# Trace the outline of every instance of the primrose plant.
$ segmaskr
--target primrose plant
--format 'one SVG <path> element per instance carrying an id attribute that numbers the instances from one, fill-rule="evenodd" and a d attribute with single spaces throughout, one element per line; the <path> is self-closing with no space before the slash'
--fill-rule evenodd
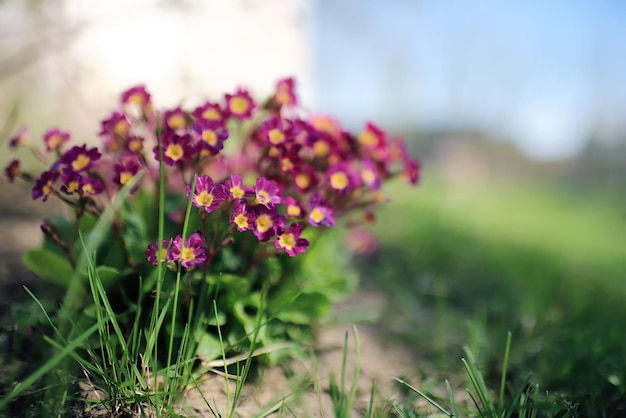
<path id="1" fill-rule="evenodd" d="M 185 326 L 193 321 L 195 332 L 191 337 L 197 358 L 212 360 L 225 350 L 232 352 L 245 350 L 257 323 L 263 326 L 255 333 L 260 347 L 286 341 L 307 342 L 313 337 L 312 326 L 340 298 L 352 289 L 356 281 L 347 263 L 349 255 L 338 235 L 372 221 L 375 207 L 386 199 L 381 190 L 382 182 L 404 174 L 413 185 L 418 181 L 419 167 L 400 139 L 392 139 L 374 123 L 367 123 L 359 133 L 346 132 L 333 118 L 309 115 L 298 105 L 293 78 L 279 80 L 273 95 L 259 103 L 243 87 L 217 101 L 207 101 L 194 107 L 178 106 L 158 111 L 144 85 L 123 92 L 118 108 L 100 122 L 99 143 L 73 145 L 70 133 L 56 127 L 43 133 L 43 146 L 33 143 L 25 127 L 9 142 L 12 149 L 31 149 L 46 168 L 36 176 L 26 172 L 17 158 L 4 169 L 10 182 L 20 178 L 32 184 L 32 199 L 45 201 L 54 196 L 71 207 L 70 216 L 52 216 L 41 225 L 44 236 L 42 247 L 28 251 L 24 258 L 26 265 L 39 275 L 63 286 L 78 286 L 75 313 L 87 326 L 95 317 L 86 271 L 78 262 L 84 249 L 83 238 L 89 239 L 113 201 L 117 205 L 92 254 L 95 272 L 107 293 L 112 308 L 129 327 L 137 323 L 147 329 L 156 324 L 151 313 L 155 307 L 168 307 L 162 335 L 165 341 L 185 339 Z M 180 303 L 166 302 L 181 294 Z"/>

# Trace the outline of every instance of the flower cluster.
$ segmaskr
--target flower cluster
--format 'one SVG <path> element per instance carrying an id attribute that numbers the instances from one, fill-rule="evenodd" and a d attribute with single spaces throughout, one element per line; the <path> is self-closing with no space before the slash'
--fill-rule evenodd
<path id="1" fill-rule="evenodd" d="M 418 182 L 420 165 L 410 157 L 402 140 L 392 138 L 377 125 L 369 123 L 357 134 L 345 131 L 335 119 L 323 116 L 300 117 L 293 78 L 279 80 L 273 94 L 264 102 L 256 102 L 248 91 L 241 88 L 217 101 L 207 101 L 191 108 L 178 107 L 156 110 L 151 96 L 144 86 L 133 87 L 122 94 L 119 107 L 103 120 L 98 135 L 103 144 L 99 147 L 84 145 L 70 146 L 70 134 L 57 127 L 44 132 L 42 154 L 50 163 L 33 182 L 32 198 L 46 200 L 52 195 L 97 215 L 121 187 L 128 184 L 140 171 L 144 178 L 133 190 L 150 189 L 149 183 L 159 183 L 159 165 L 163 165 L 169 192 L 184 194 L 194 207 L 195 216 L 202 221 L 224 226 L 209 237 L 206 227 L 185 237 L 180 235 L 166 239 L 158 246 L 155 236 L 145 252 L 148 262 L 155 265 L 162 262 L 176 263 L 187 270 L 196 267 L 207 269 L 217 251 L 235 241 L 236 234 L 251 234 L 265 254 L 271 255 L 283 252 L 292 257 L 305 252 L 309 245 L 307 229 L 333 227 L 342 216 L 351 218 L 350 224 L 370 221 L 375 206 L 386 199 L 380 190 L 382 182 L 403 173 L 413 185 Z M 19 161 L 14 159 L 4 170 L 9 180 L 32 178 L 22 172 Z M 26 128 L 11 140 L 11 147 L 31 147 Z M 176 218 L 172 208 L 169 219 Z"/>

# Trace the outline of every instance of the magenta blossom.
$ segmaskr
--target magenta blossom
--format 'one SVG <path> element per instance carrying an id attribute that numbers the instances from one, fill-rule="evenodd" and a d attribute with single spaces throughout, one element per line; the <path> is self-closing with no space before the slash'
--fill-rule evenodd
<path id="1" fill-rule="evenodd" d="M 222 121 L 224 118 L 223 112 L 219 104 L 210 102 L 205 102 L 204 104 L 195 108 L 192 114 L 197 120 L 212 121 Z"/>
<path id="2" fill-rule="evenodd" d="M 170 245 L 171 239 L 166 239 L 162 241 L 162 248 L 159 254 L 158 244 L 156 243 L 149 244 L 147 249 L 145 253 L 147 257 L 149 262 L 154 265 L 167 261 L 168 257 L 168 249 Z"/>
<path id="3" fill-rule="evenodd" d="M 104 190 L 104 185 L 101 179 L 92 177 L 84 177 L 82 181 L 80 188 L 80 193 L 86 195 L 93 196 L 101 194 Z"/>
<path id="4" fill-rule="evenodd" d="M 21 172 L 20 164 L 20 160 L 14 159 L 5 167 L 4 172 L 7 178 L 10 183 L 13 183 L 16 177 L 18 177 Z"/>
<path id="5" fill-rule="evenodd" d="M 163 158 L 166 165 L 173 166 L 188 161 L 191 159 L 194 153 L 194 149 L 191 142 L 191 136 L 187 134 L 180 136 L 169 130 L 165 130 L 162 138 Z M 156 160 L 159 161 L 160 157 L 159 146 L 154 146 L 153 151 Z"/>
<path id="6" fill-rule="evenodd" d="M 285 250 L 289 256 L 293 257 L 300 253 L 304 253 L 309 244 L 308 240 L 300 236 L 303 229 L 303 225 L 299 223 L 292 223 L 286 231 L 283 227 L 277 229 L 277 236 L 274 242 L 276 248 Z"/>
<path id="7" fill-rule="evenodd" d="M 77 172 L 82 172 L 87 171 L 90 169 L 94 162 L 100 159 L 101 155 L 97 148 L 87 149 L 85 143 L 81 146 L 75 146 L 63 154 L 60 159 L 60 162 L 68 166 L 73 170 Z"/>
<path id="8" fill-rule="evenodd" d="M 228 198 L 228 194 L 223 185 L 215 185 L 211 177 L 207 175 L 204 175 L 197 177 L 193 197 L 193 205 L 198 208 L 203 209 L 207 212 L 211 212 L 219 208 L 221 203 Z M 187 189 L 187 197 L 189 200 L 191 193 L 191 188 L 188 184 Z"/>
<path id="9" fill-rule="evenodd" d="M 364 160 L 361 167 L 360 172 L 360 177 L 362 184 L 368 187 L 373 190 L 377 190 L 380 189 L 381 183 L 381 177 L 378 173 L 376 165 L 373 161 L 369 160 Z"/>
<path id="10" fill-rule="evenodd" d="M 60 149 L 62 145 L 70 140 L 70 134 L 57 128 L 52 128 L 47 131 L 44 135 L 44 140 L 46 147 L 46 151 L 54 151 Z"/>
<path id="11" fill-rule="evenodd" d="M 238 231 L 242 232 L 247 230 L 251 230 L 255 228 L 256 215 L 252 211 L 248 210 L 247 206 L 244 202 L 239 200 L 235 200 L 233 207 L 233 212 L 230 218 L 230 222 L 236 226 Z"/>
<path id="12" fill-rule="evenodd" d="M 277 228 L 283 226 L 284 228 L 285 221 L 284 217 L 278 214 L 275 209 L 269 209 L 264 206 L 255 206 L 256 213 L 256 217 L 254 233 L 259 241 L 264 242 L 269 241 L 275 234 Z"/>
<path id="13" fill-rule="evenodd" d="M 121 94 L 121 103 L 125 105 L 129 104 L 141 106 L 146 106 L 150 104 L 151 96 L 147 91 L 144 85 L 138 85 L 127 90 Z"/>
<path id="14" fill-rule="evenodd" d="M 114 165 L 114 171 L 115 175 L 113 179 L 116 184 L 123 186 L 127 184 L 137 174 L 141 167 L 137 159 L 135 158 L 129 158 Z"/>
<path id="15" fill-rule="evenodd" d="M 62 184 L 60 190 L 66 194 L 81 193 L 81 186 L 83 182 L 83 179 L 80 173 L 70 169 L 65 169 L 62 174 L 61 179 Z"/>
<path id="16" fill-rule="evenodd" d="M 274 181 L 268 180 L 264 177 L 261 177 L 256 180 L 256 186 L 255 191 L 256 197 L 255 202 L 258 204 L 263 205 L 269 209 L 273 208 L 275 204 L 281 203 L 280 190 Z"/>
<path id="17" fill-rule="evenodd" d="M 178 235 L 172 242 L 171 249 L 168 255 L 169 261 L 178 261 L 183 268 L 191 268 L 203 264 L 207 259 L 207 253 L 203 246 L 205 239 L 198 233 L 194 233 L 183 243 L 181 235 Z"/>
<path id="18" fill-rule="evenodd" d="M 16 135 L 10 138 L 9 143 L 9 147 L 12 148 L 16 148 L 27 143 L 28 143 L 28 138 L 29 130 L 27 126 L 23 126 Z"/>
<path id="19" fill-rule="evenodd" d="M 59 172 L 50 170 L 42 173 L 36 180 L 32 190 L 32 198 L 36 200 L 41 196 L 45 202 L 49 195 L 53 193 L 55 184 L 60 175 Z"/>
<path id="20" fill-rule="evenodd" d="M 242 120 L 250 118 L 255 107 L 255 103 L 247 90 L 239 88 L 233 95 L 227 94 L 225 95 L 226 103 L 225 109 L 229 116 Z"/>
<path id="21" fill-rule="evenodd" d="M 283 199 L 282 203 L 285 207 L 285 213 L 288 218 L 304 218 L 305 212 L 303 206 L 294 199 L 294 198 L 290 196 Z"/>
<path id="22" fill-rule="evenodd" d="M 335 220 L 334 213 L 331 207 L 324 203 L 319 195 L 315 194 L 311 198 L 310 202 L 310 206 L 309 219 L 308 217 L 309 224 L 316 227 L 321 225 L 326 226 L 335 226 Z"/>
<path id="23" fill-rule="evenodd" d="M 236 200 L 243 199 L 247 196 L 252 196 L 256 193 L 253 187 L 243 185 L 243 182 L 241 176 L 236 174 L 231 174 L 230 179 L 225 181 L 225 186 L 228 193 L 229 193 L 232 200 Z"/>
<path id="24" fill-rule="evenodd" d="M 163 118 L 168 127 L 173 131 L 177 132 L 183 130 L 187 127 L 187 115 L 180 106 L 170 110 L 166 110 L 164 113 Z"/>
<path id="25" fill-rule="evenodd" d="M 346 194 L 352 190 L 358 185 L 357 180 L 348 163 L 344 162 L 340 162 L 332 165 L 328 170 L 327 175 L 331 188 L 342 194 Z"/>
<path id="26" fill-rule="evenodd" d="M 224 148 L 224 141 L 228 138 L 229 134 L 225 126 L 219 121 L 202 121 L 194 125 L 193 129 L 197 134 L 199 139 L 198 144 L 199 153 L 204 153 L 210 155 L 214 155 Z"/>
<path id="27" fill-rule="evenodd" d="M 295 92 L 295 80 L 292 78 L 286 78 L 278 81 L 276 87 L 276 91 L 274 95 L 272 100 L 279 106 L 288 105 L 297 105 L 297 98 Z"/>

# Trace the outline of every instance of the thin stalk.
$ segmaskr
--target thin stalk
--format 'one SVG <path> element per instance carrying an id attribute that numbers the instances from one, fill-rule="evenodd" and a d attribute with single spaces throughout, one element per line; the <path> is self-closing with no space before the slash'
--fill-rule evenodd
<path id="1" fill-rule="evenodd" d="M 507 335 L 507 339 L 506 343 L 504 356 L 503 367 L 501 378 L 499 397 L 499 410 L 502 411 L 504 410 L 504 395 L 506 382 L 506 378 L 509 358 L 511 342 L 512 337 L 512 333 L 509 331 Z"/>

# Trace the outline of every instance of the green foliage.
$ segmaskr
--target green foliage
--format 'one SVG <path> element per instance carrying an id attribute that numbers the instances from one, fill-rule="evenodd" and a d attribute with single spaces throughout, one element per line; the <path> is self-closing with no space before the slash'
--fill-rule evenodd
<path id="1" fill-rule="evenodd" d="M 445 370 L 462 354 L 459 347 L 466 343 L 478 357 L 487 385 L 497 387 L 501 378 L 500 351 L 496 344 L 510 329 L 517 338 L 511 350 L 506 384 L 522 387 L 530 372 L 542 386 L 579 404 L 584 415 L 622 414 L 625 404 L 624 375 L 626 346 L 620 328 L 626 317 L 623 261 L 626 257 L 626 230 L 621 213 L 602 200 L 592 200 L 536 185 L 500 184 L 458 190 L 435 179 L 419 193 L 398 195 L 393 213 L 380 214 L 379 225 L 384 226 L 383 245 L 377 256 L 360 260 L 363 282 L 372 286 L 382 286 L 391 296 L 395 315 L 389 314 L 390 320 L 408 322 L 396 327 L 413 331 L 396 336 L 412 344 L 418 344 L 423 355 L 436 359 L 437 365 Z"/>

